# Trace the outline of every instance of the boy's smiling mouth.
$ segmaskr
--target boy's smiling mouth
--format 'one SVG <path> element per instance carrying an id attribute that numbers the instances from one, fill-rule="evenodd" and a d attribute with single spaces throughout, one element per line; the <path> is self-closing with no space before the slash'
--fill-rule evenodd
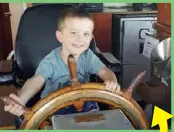
<path id="1" fill-rule="evenodd" d="M 84 46 L 80 44 L 79 44 L 74 44 L 72 45 L 76 48 L 80 48 Z"/>

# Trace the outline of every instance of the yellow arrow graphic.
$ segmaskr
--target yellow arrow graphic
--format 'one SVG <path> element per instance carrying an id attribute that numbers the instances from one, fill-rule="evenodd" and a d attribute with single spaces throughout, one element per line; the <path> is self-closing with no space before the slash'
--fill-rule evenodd
<path id="1" fill-rule="evenodd" d="M 160 132 L 168 132 L 168 127 L 167 120 L 173 117 L 172 115 L 159 108 L 156 106 L 155 105 L 154 110 L 153 116 L 152 123 L 151 127 L 153 127 L 157 125 L 159 125 L 160 129 Z"/>

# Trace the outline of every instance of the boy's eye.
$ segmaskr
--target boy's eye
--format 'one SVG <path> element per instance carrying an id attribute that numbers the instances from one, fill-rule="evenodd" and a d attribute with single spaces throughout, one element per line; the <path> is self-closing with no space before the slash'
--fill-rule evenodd
<path id="1" fill-rule="evenodd" d="M 74 35 L 77 33 L 75 32 L 69 32 Z"/>
<path id="2" fill-rule="evenodd" d="M 90 34 L 88 33 L 84 33 L 85 36 L 90 36 Z"/>

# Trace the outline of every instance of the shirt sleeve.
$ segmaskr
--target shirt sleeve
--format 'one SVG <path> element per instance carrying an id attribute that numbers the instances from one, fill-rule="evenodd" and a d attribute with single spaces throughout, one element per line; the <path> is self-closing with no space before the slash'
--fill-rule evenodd
<path id="1" fill-rule="evenodd" d="M 53 66 L 51 62 L 51 58 L 47 57 L 45 57 L 40 63 L 36 70 L 35 75 L 38 74 L 44 77 L 46 79 L 44 80 L 50 79 L 53 73 Z"/>
<path id="2" fill-rule="evenodd" d="M 89 49 L 87 54 L 88 62 L 88 70 L 90 74 L 98 74 L 98 72 L 99 72 L 101 68 L 105 66 L 97 56 Z"/>

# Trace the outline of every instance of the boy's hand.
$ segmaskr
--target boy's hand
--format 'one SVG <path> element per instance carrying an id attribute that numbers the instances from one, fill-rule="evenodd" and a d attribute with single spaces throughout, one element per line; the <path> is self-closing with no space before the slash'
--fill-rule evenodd
<path id="1" fill-rule="evenodd" d="M 118 93 L 120 90 L 121 89 L 119 84 L 117 82 L 113 81 L 106 81 L 104 82 L 105 86 L 105 89 L 112 92 Z"/>
<path id="2" fill-rule="evenodd" d="M 20 105 L 16 104 L 14 105 L 5 105 L 4 110 L 11 113 L 11 114 L 19 116 L 23 115 L 25 112 Z M 15 100 L 21 104 L 23 103 L 20 102 L 20 98 L 14 94 L 10 94 L 9 97 L 13 98 Z"/>

